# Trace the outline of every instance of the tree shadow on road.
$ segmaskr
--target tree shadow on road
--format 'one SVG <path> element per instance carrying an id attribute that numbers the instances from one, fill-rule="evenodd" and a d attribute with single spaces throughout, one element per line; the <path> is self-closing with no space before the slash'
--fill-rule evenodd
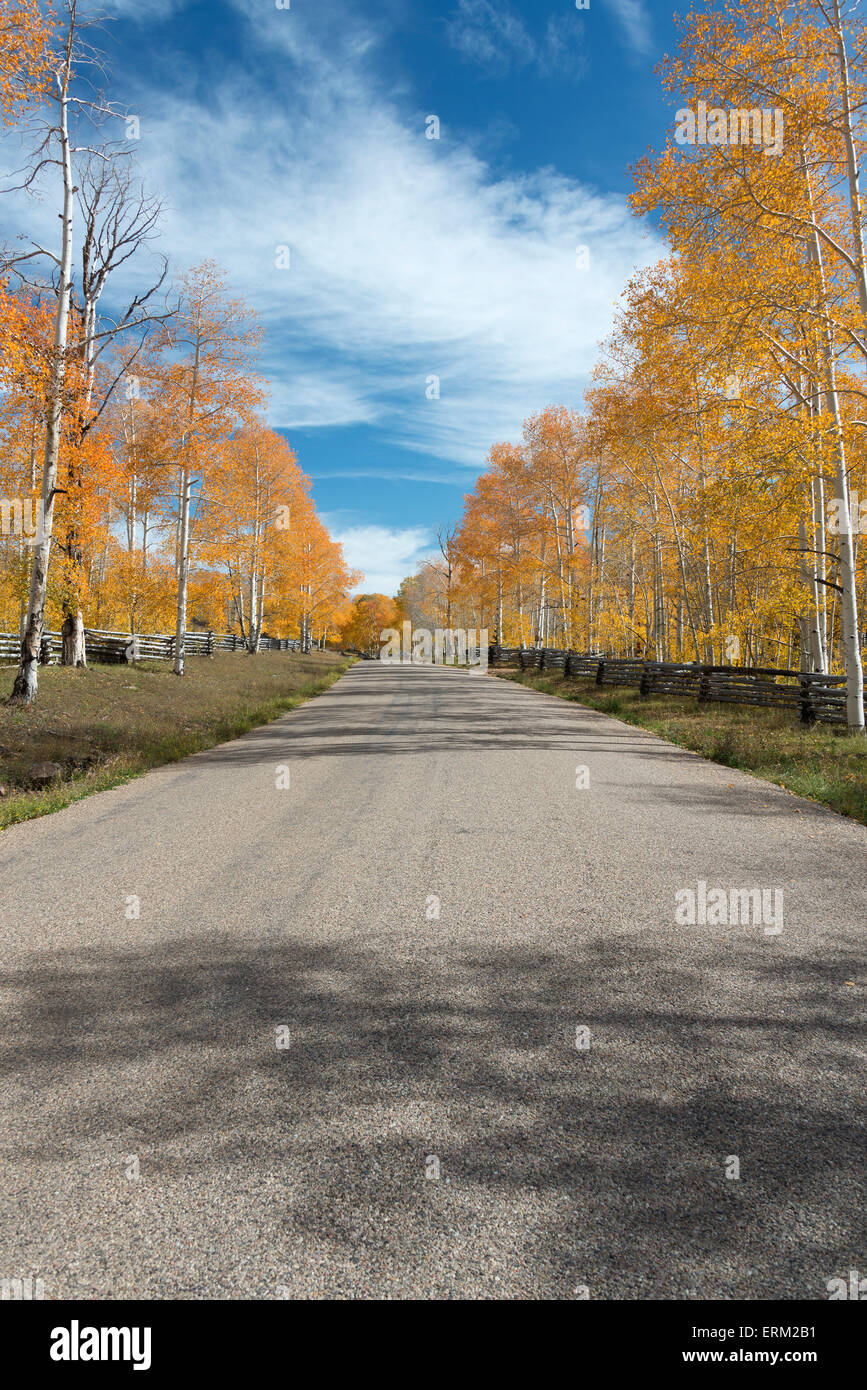
<path id="1" fill-rule="evenodd" d="M 561 951 L 507 947 L 479 938 L 442 948 L 428 938 L 355 936 L 313 946 L 290 932 L 245 943 L 210 932 L 142 949 L 116 947 L 41 954 L 0 980 L 18 1023 L 4 1030 L 0 1067 L 13 1091 L 19 1141 L 6 1157 L 13 1190 L 57 1182 L 58 1164 L 72 1183 L 84 1153 L 140 1151 L 147 1184 L 187 1189 L 218 1169 L 260 1194 L 248 1210 L 288 1287 L 303 1294 L 305 1268 L 315 1262 L 330 1296 L 571 1297 L 585 1284 L 594 1298 L 824 1298 L 826 1281 L 864 1259 L 855 1224 L 863 1207 L 863 1128 L 857 1120 L 861 1070 L 852 965 L 842 942 L 826 963 L 763 952 L 760 944 L 697 949 L 676 959 L 626 933 Z M 124 1241 L 108 1212 L 106 1240 Z M 740 1162 L 740 1179 L 725 1177 L 732 1156 Z M 275 1045 L 279 1026 L 289 1028 L 289 1047 Z"/>

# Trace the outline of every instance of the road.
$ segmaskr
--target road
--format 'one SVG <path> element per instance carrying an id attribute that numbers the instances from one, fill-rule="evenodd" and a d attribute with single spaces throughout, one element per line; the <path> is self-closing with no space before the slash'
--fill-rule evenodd
<path id="1" fill-rule="evenodd" d="M 487 675 L 362 663 L 316 700 L 248 736 L 4 833 L 0 842 L 0 1000 L 2 1023 L 0 1276 L 42 1278 L 46 1297 L 824 1299 L 828 1280 L 865 1264 L 862 1082 L 867 829 L 779 789 L 682 751 L 642 730 Z M 784 926 L 679 924 L 675 894 L 698 886 L 783 889 Z"/>

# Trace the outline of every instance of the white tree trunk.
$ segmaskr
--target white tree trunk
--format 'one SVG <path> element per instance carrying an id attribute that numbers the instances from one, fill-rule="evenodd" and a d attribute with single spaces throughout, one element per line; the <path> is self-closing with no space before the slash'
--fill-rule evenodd
<path id="1" fill-rule="evenodd" d="M 841 634 L 846 682 L 846 702 L 848 732 L 865 734 L 863 678 L 857 610 L 855 560 L 849 503 L 848 483 L 842 438 L 840 436 L 837 451 L 837 495 L 842 503 L 839 566 L 839 579 L 841 590 Z"/>
<path id="2" fill-rule="evenodd" d="M 187 601 L 189 566 L 189 542 L 190 474 L 186 464 L 182 471 L 181 485 L 179 538 L 177 614 L 173 671 L 175 675 L 183 676 L 185 667 L 185 639 L 187 615 Z"/>
<path id="3" fill-rule="evenodd" d="M 83 616 L 80 610 L 74 615 L 67 615 L 62 628 L 62 655 L 61 659 L 64 666 L 83 667 L 87 666 Z"/>
<path id="4" fill-rule="evenodd" d="M 865 258 L 859 178 L 860 174 L 853 135 L 852 100 L 844 27 L 842 22 L 839 0 L 833 0 L 833 22 L 831 26 L 837 50 L 840 85 L 839 91 L 840 111 L 850 202 L 851 227 L 853 236 L 856 284 L 863 323 L 867 329 L 867 268 Z"/>
<path id="5" fill-rule="evenodd" d="M 37 671 L 44 621 L 44 609 L 47 586 L 63 409 L 63 395 L 71 286 L 73 208 L 73 177 L 68 128 L 68 86 L 71 62 L 72 25 L 70 26 L 65 65 L 59 79 L 59 133 L 63 187 L 61 246 L 57 300 L 54 319 L 53 348 L 49 379 L 44 460 L 41 492 L 42 518 L 34 543 L 28 602 L 19 669 L 13 687 L 12 698 L 29 704 L 35 698 L 38 686 Z"/>
<path id="6" fill-rule="evenodd" d="M 827 307 L 827 290 L 820 240 L 816 226 L 806 152 L 801 150 L 802 174 L 808 196 L 811 221 L 810 251 L 818 272 L 821 296 L 820 317 L 826 409 L 833 423 L 833 436 L 836 498 L 839 518 L 839 549 L 838 580 L 841 592 L 841 639 L 846 686 L 847 725 L 850 733 L 865 733 L 863 678 L 857 608 L 855 557 L 850 513 L 847 468 L 843 428 L 836 382 L 835 355 Z"/>

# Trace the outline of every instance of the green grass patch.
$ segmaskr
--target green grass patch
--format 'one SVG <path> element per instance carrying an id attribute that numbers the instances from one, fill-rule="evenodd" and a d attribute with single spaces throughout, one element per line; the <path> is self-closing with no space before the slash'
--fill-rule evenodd
<path id="1" fill-rule="evenodd" d="M 867 739 L 847 734 L 844 729 L 826 725 L 802 726 L 793 712 L 748 706 L 699 704 L 695 698 L 669 695 L 641 696 L 637 688 L 619 687 L 613 695 L 590 680 L 503 670 L 493 674 L 559 697 L 571 700 L 651 731 L 674 743 L 723 765 L 749 772 L 867 825 Z"/>
<path id="2" fill-rule="evenodd" d="M 49 666 L 40 670 L 38 699 L 30 708 L 0 704 L 0 828 L 57 810 L 92 793 L 115 786 L 156 766 L 166 764 L 238 736 L 281 715 L 330 687 L 353 661 L 332 652 L 294 653 L 264 652 L 257 655 L 218 653 L 212 658 L 190 657 L 184 678 L 173 676 L 168 663 L 144 662 L 135 665 L 94 665 L 85 670 Z M 59 763 L 62 774 L 46 788 L 36 788 L 30 769 L 38 762 Z M 14 671 L 4 671 L 10 691 Z"/>

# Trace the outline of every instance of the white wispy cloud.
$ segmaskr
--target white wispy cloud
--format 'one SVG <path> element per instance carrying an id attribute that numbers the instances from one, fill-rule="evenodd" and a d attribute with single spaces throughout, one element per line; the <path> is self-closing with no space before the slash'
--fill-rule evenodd
<path id="1" fill-rule="evenodd" d="M 396 529 L 373 525 L 355 526 L 342 526 L 339 517 L 326 515 L 323 519 L 334 539 L 343 545 L 345 557 L 350 566 L 361 570 L 365 577 L 359 591 L 395 595 L 402 579 L 416 570 L 419 565 L 432 551 L 434 540 L 432 532 L 423 527 Z"/>
<path id="2" fill-rule="evenodd" d="M 630 46 L 637 54 L 645 55 L 651 51 L 653 46 L 652 27 L 651 19 L 646 0 L 608 0 L 619 24 Z"/>
<path id="3" fill-rule="evenodd" d="M 462 57 L 495 74 L 504 75 L 514 68 L 533 66 L 544 72 L 568 70 L 577 77 L 587 68 L 581 50 L 584 34 L 580 17 L 549 16 L 543 38 L 532 37 L 518 12 L 504 0 L 459 0 L 458 6 L 446 23 L 446 33 L 451 44 Z"/>
<path id="4" fill-rule="evenodd" d="M 298 366 L 289 380 L 274 357 L 273 345 L 266 344 L 269 385 L 269 414 L 273 423 L 284 429 L 376 423 L 382 413 L 381 408 L 356 373 L 335 368 L 326 372 Z"/>
<path id="5" fill-rule="evenodd" d="M 425 139 L 426 111 L 384 85 L 376 65 L 378 34 L 369 18 L 337 24 L 332 11 L 290 12 L 238 0 L 263 54 L 279 54 L 283 84 L 276 88 L 273 64 L 238 84 L 236 70 L 216 75 L 205 90 L 172 71 L 161 85 L 111 93 L 141 115 L 140 165 L 149 186 L 166 195 L 163 244 L 178 270 L 211 257 L 226 269 L 230 285 L 254 307 L 267 328 L 263 365 L 271 383 L 271 424 L 281 428 L 374 423 L 389 441 L 413 450 L 432 477 L 461 468 L 478 470 L 492 441 L 518 436 L 523 417 L 551 402 L 578 402 L 625 280 L 635 266 L 661 255 L 661 246 L 629 216 L 623 197 L 597 192 L 551 169 L 499 177 L 443 119 L 440 141 Z M 15 228 L 42 222 L 46 235 L 55 235 L 54 204 L 17 208 L 11 195 L 0 210 Z M 589 269 L 577 268 L 576 246 L 589 247 Z M 278 269 L 278 246 L 290 247 L 290 269 Z M 439 398 L 429 398 L 430 377 L 439 377 Z"/>
<path id="6" fill-rule="evenodd" d="M 368 27 L 336 35 L 324 55 L 313 32 L 283 11 L 250 11 L 262 42 L 287 52 L 291 101 L 255 86 L 214 88 L 206 102 L 155 92 L 143 103 L 141 157 L 151 180 L 168 191 L 167 239 L 175 261 L 183 266 L 210 256 L 226 266 L 232 284 L 253 303 L 268 328 L 265 366 L 273 385 L 272 421 L 281 426 L 377 421 L 390 439 L 436 458 L 478 468 L 490 442 L 514 435 L 525 415 L 553 400 L 577 400 L 624 282 L 636 263 L 658 255 L 619 197 L 596 192 L 551 170 L 499 178 L 443 121 L 440 141 L 425 139 L 425 111 L 378 93 L 360 54 L 376 46 Z M 277 246 L 290 246 L 291 269 L 276 269 Z M 577 268 L 576 246 L 589 246 L 590 269 Z M 425 394 L 432 374 L 440 378 L 439 400 Z"/>
<path id="7" fill-rule="evenodd" d="M 507 3 L 496 4 L 489 0 L 459 0 L 458 8 L 447 24 L 447 34 L 452 45 L 465 57 L 486 66 L 509 67 L 512 63 L 523 64 L 533 62 L 536 56 L 536 47 L 521 18 Z"/>

